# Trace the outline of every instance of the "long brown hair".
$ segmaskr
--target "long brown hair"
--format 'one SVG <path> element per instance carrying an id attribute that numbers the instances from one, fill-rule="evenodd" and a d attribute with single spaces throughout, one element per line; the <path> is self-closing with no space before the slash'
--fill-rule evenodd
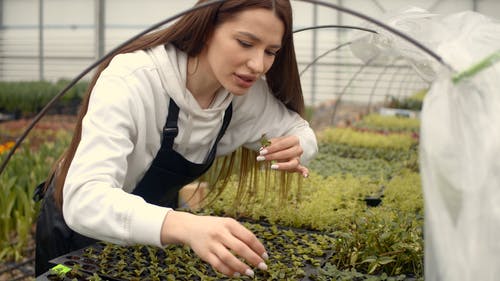
<path id="1" fill-rule="evenodd" d="M 293 35 L 292 9 L 289 0 L 229 0 L 190 12 L 182 17 L 169 27 L 143 36 L 122 48 L 112 55 L 99 66 L 90 83 L 79 113 L 73 137 L 69 147 L 53 168 L 49 178 L 54 180 L 55 188 L 54 197 L 59 206 L 62 206 L 62 192 L 67 173 L 81 138 L 82 120 L 87 111 L 91 92 L 102 71 L 107 67 L 114 56 L 118 54 L 144 50 L 160 45 L 170 43 L 191 57 L 195 57 L 203 50 L 204 44 L 212 35 L 217 26 L 233 18 L 236 13 L 249 9 L 262 8 L 274 11 L 284 24 L 285 30 L 281 47 L 270 70 L 266 74 L 266 80 L 273 94 L 289 108 L 303 116 L 304 110 L 304 104 L 294 48 Z M 207 2 L 209 0 L 199 0 L 197 5 Z M 47 187 L 50 181 L 47 181 Z"/>

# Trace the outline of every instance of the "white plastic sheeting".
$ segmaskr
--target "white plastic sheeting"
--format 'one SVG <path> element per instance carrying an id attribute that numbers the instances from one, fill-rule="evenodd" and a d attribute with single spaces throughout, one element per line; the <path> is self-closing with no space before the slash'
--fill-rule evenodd
<path id="1" fill-rule="evenodd" d="M 365 61 L 376 58 L 399 57 L 408 60 L 423 77 L 433 83 L 425 99 L 421 117 L 420 162 L 425 204 L 425 229 L 424 233 L 425 253 L 425 281 L 439 281 L 500 280 L 500 63 L 496 63 L 500 55 L 500 22 L 480 14 L 469 11 L 444 16 L 431 14 L 419 8 L 411 8 L 388 16 L 383 21 L 417 40 L 439 55 L 453 70 L 448 69 L 410 43 L 378 27 L 369 26 L 379 31 L 379 35 L 355 36 L 352 52 Z M 467 74 L 461 79 L 455 81 L 459 74 Z"/>

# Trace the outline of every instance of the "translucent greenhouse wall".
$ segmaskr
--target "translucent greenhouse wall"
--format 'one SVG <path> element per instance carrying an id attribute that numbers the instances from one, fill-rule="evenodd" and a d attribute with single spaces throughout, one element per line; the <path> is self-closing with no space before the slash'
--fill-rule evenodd
<path id="1" fill-rule="evenodd" d="M 55 0 L 0 0 L 0 81 L 45 80 L 71 79 L 104 53 L 151 25 L 191 7 L 197 1 L 191 0 L 146 0 L 142 1 L 128 0 L 75 0 L 71 1 Z M 295 35 L 296 48 L 307 105 L 316 105 L 341 97 L 345 101 L 375 102 L 385 100 L 390 96 L 398 97 L 411 95 L 429 86 L 407 65 L 400 61 L 394 61 L 392 65 L 373 65 L 365 66 L 351 54 L 348 46 L 337 48 L 349 42 L 351 30 L 345 29 L 326 28 L 303 31 Z M 342 5 L 374 17 L 412 4 L 437 13 L 448 13 L 464 10 L 476 10 L 494 17 L 500 17 L 500 1 L 492 0 L 358 0 L 328 0 L 324 2 Z M 360 26 L 362 22 L 359 18 L 340 13 L 335 10 L 298 1 L 292 1 L 296 29 L 321 25 L 347 25 Z M 97 30 L 99 19 L 102 20 L 103 29 Z M 103 18 L 98 18 L 99 10 L 103 14 Z M 105 39 L 99 42 L 99 34 Z"/>

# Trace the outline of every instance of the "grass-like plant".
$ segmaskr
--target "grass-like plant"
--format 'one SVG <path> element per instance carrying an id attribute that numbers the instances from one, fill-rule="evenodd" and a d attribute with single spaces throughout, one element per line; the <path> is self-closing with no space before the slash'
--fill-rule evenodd
<path id="1" fill-rule="evenodd" d="M 57 94 L 70 82 L 65 80 L 61 80 L 56 82 L 42 81 L 16 82 L 0 82 L 0 112 L 16 113 L 20 117 L 33 115 L 38 112 Z M 87 88 L 89 82 L 83 81 L 78 83 L 67 92 L 58 102 L 54 108 L 72 106 L 76 106 L 80 103 Z"/>
<path id="2" fill-rule="evenodd" d="M 408 118 L 396 116 L 385 116 L 378 114 L 370 114 L 365 116 L 359 121 L 353 124 L 353 128 L 378 132 L 407 132 L 414 133 L 419 131 L 420 127 L 420 119 L 414 118 Z"/>
<path id="3" fill-rule="evenodd" d="M 390 134 L 386 135 L 382 134 L 377 134 L 370 132 L 363 132 L 357 131 L 351 128 L 329 128 L 318 133 L 319 142 L 330 143 L 334 143 L 354 146 L 354 147 L 377 148 L 399 149 L 404 150 L 411 149 L 418 141 L 411 136 L 406 134 Z"/>
<path id="4" fill-rule="evenodd" d="M 67 145 L 69 140 L 68 132 L 62 131 L 46 133 L 55 136 L 52 142 L 40 143 L 33 149 L 29 140 L 20 147 L 13 156 L 3 173 L 0 176 L 0 261 L 13 260 L 22 260 L 25 254 L 25 249 L 31 240 L 32 230 L 33 225 L 39 206 L 34 202 L 32 198 L 35 187 L 45 179 L 51 166 Z M 0 155 L 1 162 L 6 155 L 6 151 Z"/>

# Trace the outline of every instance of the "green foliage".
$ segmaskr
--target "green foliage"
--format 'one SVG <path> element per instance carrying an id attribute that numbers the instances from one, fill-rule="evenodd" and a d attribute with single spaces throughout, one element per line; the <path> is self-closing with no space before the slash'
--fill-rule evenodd
<path id="1" fill-rule="evenodd" d="M 42 144 L 36 149 L 29 149 L 30 145 L 28 141 L 18 149 L 11 159 L 6 168 L 0 176 L 0 250 L 0 261 L 12 260 L 21 260 L 23 257 L 23 250 L 27 245 L 31 237 L 31 230 L 37 213 L 38 207 L 32 199 L 34 188 L 45 179 L 48 174 L 50 168 L 62 152 L 69 142 L 69 134 L 61 131 L 57 133 L 58 136 L 57 141 Z M 7 156 L 7 152 L 0 155 L 0 162 Z"/>
<path id="2" fill-rule="evenodd" d="M 402 274 L 410 274 L 420 276 L 423 272 L 423 263 L 422 220 L 417 219 L 416 215 L 412 214 L 408 214 L 382 206 L 366 210 L 365 213 L 358 213 L 355 219 L 351 220 L 348 229 L 342 229 L 333 233 L 338 237 L 334 254 L 329 261 L 341 268 L 353 268 L 358 271 L 370 274 L 378 274 L 385 273 L 391 276 Z"/>
<path id="3" fill-rule="evenodd" d="M 382 179 L 388 180 L 402 171 L 408 169 L 412 171 L 418 172 L 419 168 L 418 161 L 418 151 L 417 141 L 408 135 L 400 134 L 394 134 L 386 135 L 373 132 L 360 132 L 350 129 L 336 129 L 330 128 L 320 134 L 319 152 L 315 159 L 309 163 L 309 168 L 314 171 L 324 176 L 340 174 L 350 174 L 360 177 L 368 177 L 375 180 Z M 405 127 L 401 124 L 400 129 L 404 130 Z"/>
<path id="4" fill-rule="evenodd" d="M 201 211 L 205 214 L 230 216 L 243 220 L 250 219 L 261 224 L 245 222 L 245 226 L 255 232 L 270 252 L 271 260 L 268 272 L 259 272 L 259 280 L 298 280 L 308 274 L 310 280 L 403 280 L 408 276 L 419 278 L 423 275 L 423 199 L 418 171 L 418 141 L 409 134 L 381 134 L 336 128 L 320 133 L 320 152 L 317 158 L 309 164 L 310 176 L 305 180 L 298 176 L 292 181 L 292 189 L 286 194 L 287 202 L 280 201 L 281 191 L 274 188 L 282 178 L 279 173 L 267 180 L 263 174 L 254 176 L 261 187 L 248 196 L 251 200 L 245 204 L 233 205 L 237 188 L 236 178 L 232 179 L 220 197 Z M 67 145 L 70 136 L 62 135 L 55 138 L 56 142 L 43 144 L 36 149 L 21 148 L 15 155 L 0 178 L 0 260 L 19 259 L 30 233 L 37 207 L 31 199 L 34 187 L 46 177 L 49 168 Z M 141 280 L 145 273 L 157 281 L 161 275 L 166 280 L 179 280 L 179 275 L 188 279 L 197 275 L 200 280 L 227 280 L 223 276 L 216 274 L 188 248 L 179 246 L 168 246 L 164 259 L 168 264 L 162 267 L 155 255 L 160 249 L 138 246 L 132 250 L 138 251 L 135 264 L 115 263 L 114 267 L 127 272 L 126 280 Z M 388 127 L 403 131 L 411 131 L 414 125 L 410 124 L 383 122 L 378 118 L 367 117 L 363 124 Z M 383 189 L 382 205 L 368 208 L 364 200 L 367 196 L 379 193 Z M 100 259 L 101 274 L 110 274 L 109 258 Z M 109 249 L 106 254 L 119 256 L 121 252 Z M 273 173 L 267 166 L 263 165 L 264 173 Z M 139 264 L 146 254 L 148 263 Z"/>
<path id="5" fill-rule="evenodd" d="M 266 134 L 263 134 L 261 137 L 261 141 L 260 139 L 261 145 L 262 147 L 266 147 L 270 145 L 271 145 L 271 141 L 268 140 L 266 136 Z"/>
<path id="6" fill-rule="evenodd" d="M 363 129 L 372 131 L 389 132 L 418 132 L 420 127 L 420 120 L 416 118 L 410 118 L 395 116 L 385 116 L 377 114 L 370 114 L 363 117 L 364 118 L 356 123 L 352 126 L 358 129 Z"/>
<path id="7" fill-rule="evenodd" d="M 369 132 L 363 132 L 357 131 L 351 128 L 329 128 L 317 134 L 319 141 L 323 143 L 334 143 L 348 145 L 356 147 L 374 148 L 401 149 L 401 150 L 410 149 L 417 144 L 417 140 L 406 134 L 377 134 Z"/>
<path id="8" fill-rule="evenodd" d="M 308 165 L 309 169 L 325 176 L 341 174 L 350 174 L 360 177 L 368 177 L 375 180 L 382 179 L 389 179 L 398 174 L 403 170 L 408 169 L 417 172 L 419 167 L 418 164 L 418 155 L 415 146 L 408 150 L 384 148 L 377 148 L 355 147 L 347 145 L 332 143 L 319 143 L 319 154 Z"/>
<path id="9" fill-rule="evenodd" d="M 378 275 L 372 275 L 364 274 L 359 272 L 354 269 L 348 270 L 340 270 L 333 264 L 328 262 L 320 269 L 319 269 L 317 274 L 314 274 L 308 277 L 312 281 L 345 281 L 349 280 L 364 281 L 401 281 L 406 280 L 423 281 L 423 277 L 416 278 L 408 276 L 403 274 L 396 276 L 389 276 L 385 273 Z"/>
<path id="10" fill-rule="evenodd" d="M 15 113 L 25 116 L 33 115 L 39 111 L 56 95 L 69 84 L 69 81 L 61 80 L 54 83 L 46 81 L 16 82 L 0 82 L 0 111 Z M 79 104 L 83 97 L 88 86 L 88 82 L 80 82 L 73 86 L 57 103 L 58 107 L 73 106 Z"/>
<path id="11" fill-rule="evenodd" d="M 335 253 L 329 261 L 343 270 L 354 269 L 363 273 L 380 274 L 385 272 L 391 276 L 402 274 L 422 275 L 422 261 L 423 251 L 422 240 L 423 204 L 419 174 L 406 171 L 388 181 L 374 181 L 364 177 L 354 177 L 350 175 L 322 177 L 312 172 L 308 179 L 295 187 L 289 195 L 287 204 L 280 204 L 274 190 L 270 189 L 253 194 L 254 201 L 244 205 L 239 205 L 236 210 L 230 202 L 234 197 L 234 188 L 229 187 L 209 208 L 214 214 L 263 220 L 291 227 L 321 231 L 339 238 L 335 244 Z M 381 184 L 385 186 L 384 195 L 381 206 L 374 208 L 367 207 L 364 198 L 369 195 L 377 193 L 381 188 Z M 268 186 L 274 186 L 271 181 Z"/>
<path id="12" fill-rule="evenodd" d="M 416 145 L 410 147 L 410 149 L 398 149 L 387 147 L 382 148 L 372 147 L 357 147 L 349 145 L 335 143 L 319 142 L 319 151 L 318 156 L 329 155 L 333 154 L 342 157 L 346 158 L 363 159 L 375 159 L 373 158 L 381 159 L 387 161 L 391 161 L 401 162 L 414 160 L 418 153 Z"/>
<path id="13" fill-rule="evenodd" d="M 319 155 L 308 166 L 311 172 L 308 179 L 294 185 L 288 196 L 287 204 L 278 201 L 277 191 L 272 189 L 275 184 L 276 178 L 264 184 L 268 188 L 252 195 L 253 200 L 247 204 L 235 206 L 231 203 L 235 196 L 235 181 L 231 181 L 219 199 L 206 208 L 213 214 L 268 221 L 286 226 L 319 231 L 336 236 L 334 250 L 321 274 L 310 280 L 338 280 L 330 278 L 334 275 L 341 280 L 347 276 L 355 277 L 361 280 L 402 280 L 408 276 L 419 277 L 423 275 L 423 202 L 420 178 L 418 171 L 418 141 L 409 134 L 381 134 L 370 132 L 361 132 L 351 129 L 330 128 L 320 133 Z M 365 120 L 365 124 L 396 128 L 401 131 L 411 131 L 415 129 L 415 124 L 411 122 L 400 122 L 396 120 L 388 125 L 382 125 L 384 118 Z M 382 205 L 374 208 L 368 207 L 364 199 L 368 196 L 382 193 Z M 329 272 L 328 265 L 336 270 Z"/>
<path id="14" fill-rule="evenodd" d="M 425 97 L 428 91 L 428 89 L 422 89 L 411 96 L 409 97 L 402 98 L 390 97 L 390 101 L 388 107 L 412 110 L 416 110 L 417 111 L 422 110 L 423 100 Z"/>

